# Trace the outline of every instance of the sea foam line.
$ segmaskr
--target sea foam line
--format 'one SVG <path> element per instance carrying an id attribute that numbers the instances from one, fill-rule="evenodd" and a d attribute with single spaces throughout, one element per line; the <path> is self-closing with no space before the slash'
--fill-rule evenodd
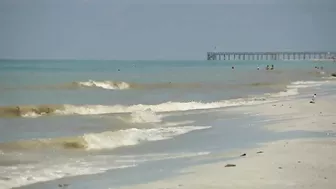
<path id="1" fill-rule="evenodd" d="M 240 99 L 236 99 L 205 103 L 192 101 L 193 102 L 168 102 L 155 105 L 147 105 L 141 104 L 128 106 L 120 105 L 107 106 L 103 105 L 84 105 L 80 106 L 68 105 L 64 105 L 64 110 L 56 110 L 56 113 L 66 115 L 76 114 L 81 115 L 93 115 L 97 114 L 120 113 L 128 113 L 141 111 L 164 112 L 185 111 L 192 110 L 196 110 L 211 109 L 229 107 L 245 105 L 250 105 L 264 103 L 268 101 L 264 98 L 244 99 Z"/>
<path id="2" fill-rule="evenodd" d="M 120 169 L 132 167 L 137 166 L 136 164 L 115 165 L 111 165 L 106 163 L 102 166 L 93 165 L 88 162 L 84 162 L 80 160 L 66 160 L 68 161 L 61 164 L 56 162 L 46 162 L 38 164 L 32 165 L 31 164 L 25 165 L 14 166 L 4 167 L 1 172 L 2 178 L 0 176 L 0 189 L 7 189 L 15 187 L 19 187 L 36 183 L 58 179 L 65 177 L 75 176 L 82 175 L 86 175 L 102 173 L 112 169 Z"/>
<path id="3" fill-rule="evenodd" d="M 291 83 L 287 86 L 285 91 L 283 91 L 273 94 L 268 94 L 270 93 L 266 94 L 271 97 L 281 97 L 294 96 L 299 94 L 299 89 L 306 88 L 316 87 L 329 83 L 329 81 L 296 81 Z"/>
<path id="4" fill-rule="evenodd" d="M 82 175 L 87 175 L 103 173 L 109 170 L 116 169 L 122 169 L 135 167 L 142 163 L 150 161 L 154 161 L 172 159 L 196 157 L 209 155 L 211 152 L 206 152 L 182 153 L 150 154 L 140 155 L 124 156 L 102 155 L 95 156 L 89 159 L 85 158 L 79 158 L 65 159 L 62 161 L 47 161 L 32 165 L 26 164 L 21 164 L 14 166 L 8 166 L 1 170 L 0 171 L 1 176 L 0 179 L 0 189 L 7 189 L 15 187 L 20 187 L 36 183 L 54 180 L 67 177 Z"/>

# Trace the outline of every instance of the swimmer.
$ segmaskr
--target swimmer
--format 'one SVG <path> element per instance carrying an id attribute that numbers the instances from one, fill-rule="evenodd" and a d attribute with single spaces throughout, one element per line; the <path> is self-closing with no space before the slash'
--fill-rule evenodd
<path id="1" fill-rule="evenodd" d="M 21 115 L 21 111 L 19 106 L 15 107 L 17 108 L 17 115 L 20 116 Z"/>

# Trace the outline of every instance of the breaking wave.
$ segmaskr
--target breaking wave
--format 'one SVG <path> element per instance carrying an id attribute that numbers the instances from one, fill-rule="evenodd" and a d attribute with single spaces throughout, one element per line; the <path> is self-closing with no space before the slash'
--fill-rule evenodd
<path id="1" fill-rule="evenodd" d="M 29 90 L 76 90 L 86 88 L 92 88 L 108 90 L 126 90 L 133 89 L 144 90 L 167 89 L 194 89 L 198 88 L 217 89 L 226 89 L 246 87 L 261 87 L 277 85 L 276 83 L 264 82 L 259 82 L 239 84 L 212 83 L 196 83 L 198 82 L 185 83 L 181 82 L 177 83 L 172 82 L 152 83 L 136 83 L 120 81 L 111 81 L 107 80 L 103 81 L 87 80 L 89 81 L 75 81 L 70 83 L 56 84 L 52 85 L 30 86 L 2 87 L 1 90 L 22 90 L 20 89 Z"/>
<path id="2" fill-rule="evenodd" d="M 116 90 L 137 89 L 153 89 L 174 88 L 190 88 L 209 87 L 218 87 L 218 85 L 214 85 L 212 86 L 204 84 L 196 83 L 175 83 L 171 82 L 155 83 L 132 83 L 120 81 L 100 81 L 88 80 L 90 81 L 73 82 L 74 86 L 82 87 L 99 88 L 109 90 Z"/>
<path id="3" fill-rule="evenodd" d="M 147 105 L 141 104 L 128 106 L 120 105 L 109 106 L 97 105 L 86 105 L 82 106 L 64 105 L 64 110 L 56 110 L 56 113 L 66 115 L 76 114 L 81 115 L 105 114 L 112 113 L 127 113 L 141 111 L 164 112 L 184 111 L 193 110 L 211 109 L 228 107 L 246 105 L 251 105 L 256 104 L 263 103 L 267 100 L 264 98 L 244 99 L 236 99 L 205 103 L 199 102 L 167 102 L 155 105 Z"/>
<path id="4" fill-rule="evenodd" d="M 194 110 L 202 110 L 247 105 L 252 105 L 271 102 L 280 97 L 299 95 L 299 89 L 305 88 L 316 87 L 329 83 L 331 81 L 325 80 L 323 81 L 298 81 L 290 83 L 285 90 L 277 93 L 267 93 L 266 96 L 261 97 L 232 99 L 206 103 L 193 101 L 187 102 L 175 102 L 171 101 L 153 105 L 145 104 L 139 104 L 127 106 L 123 105 L 73 105 L 69 104 L 57 105 L 34 105 L 12 106 L 4 106 L 0 107 L 0 117 L 22 117 L 33 118 L 41 116 L 53 114 L 54 115 L 97 115 L 102 114 L 125 113 L 131 113 L 131 122 L 136 123 L 150 123 L 161 122 L 162 116 L 155 113 L 170 112 L 174 112 Z"/>
<path id="5" fill-rule="evenodd" d="M 20 105 L 18 106 L 4 106 L 0 107 L 0 117 L 27 117 L 32 118 L 41 116 L 46 115 L 52 114 L 56 112 L 56 110 L 60 110 L 65 108 L 64 107 L 63 105 Z"/>
<path id="6" fill-rule="evenodd" d="M 104 89 L 115 90 L 123 90 L 131 88 L 131 85 L 129 83 L 123 82 L 105 81 L 98 81 L 88 80 L 90 81 L 82 82 L 74 82 L 80 86 L 85 87 L 95 87 Z"/>
<path id="7" fill-rule="evenodd" d="M 138 89 L 149 89 L 147 90 L 156 89 L 162 89 L 166 88 L 177 89 L 188 89 L 199 88 L 220 89 L 226 89 L 244 87 L 260 87 L 277 85 L 276 83 L 266 82 L 258 82 L 243 84 L 234 84 L 210 83 L 175 83 L 171 82 L 155 83 L 129 83 L 125 82 L 107 81 L 100 81 L 88 80 L 90 81 L 80 82 L 73 82 L 76 86 L 83 87 L 92 87 L 105 89 L 110 90 L 115 90 Z"/>
<path id="8" fill-rule="evenodd" d="M 165 127 L 146 129 L 140 129 L 134 128 L 122 130 L 114 131 L 108 131 L 100 133 L 89 133 L 82 136 L 75 137 L 61 138 L 38 139 L 21 141 L 12 142 L 6 143 L 0 143 L 0 149 L 3 151 L 9 151 L 14 150 L 54 148 L 63 149 L 82 149 L 89 150 L 112 149 L 125 146 L 137 145 L 142 142 L 149 141 L 155 141 L 169 139 L 175 136 L 181 135 L 192 131 L 199 130 L 208 129 L 212 126 L 181 126 L 179 127 Z"/>
<path id="9" fill-rule="evenodd" d="M 106 132 L 99 134 L 93 134 L 85 135 L 84 138 L 87 143 L 87 149 L 102 149 L 109 148 L 109 149 L 118 147 L 125 146 L 135 145 L 143 141 L 155 141 L 169 139 L 175 136 L 180 135 L 196 130 L 200 130 L 207 129 L 211 128 L 211 126 L 186 126 L 182 127 L 170 127 L 162 128 L 142 129 L 138 129 L 134 128 L 126 130 L 122 130 L 115 132 Z"/>
<path id="10" fill-rule="evenodd" d="M 199 110 L 220 108 L 237 106 L 246 105 L 251 105 L 263 103 L 268 101 L 264 98 L 238 98 L 240 99 L 235 99 L 212 102 L 207 103 L 191 101 L 192 102 L 167 102 L 159 104 L 153 105 L 140 104 L 136 105 L 127 106 L 123 105 L 113 105 L 109 106 L 103 105 L 78 105 L 80 106 L 72 105 L 43 105 L 21 106 L 10 106 L 0 107 L 0 116 L 3 117 L 9 116 L 13 117 L 17 116 L 26 117 L 35 117 L 52 114 L 65 115 L 96 115 L 100 114 L 121 113 L 143 112 L 139 118 L 139 113 L 134 113 L 133 118 L 135 122 L 139 121 L 143 117 L 155 117 L 148 112 L 171 112 L 178 111 Z"/>

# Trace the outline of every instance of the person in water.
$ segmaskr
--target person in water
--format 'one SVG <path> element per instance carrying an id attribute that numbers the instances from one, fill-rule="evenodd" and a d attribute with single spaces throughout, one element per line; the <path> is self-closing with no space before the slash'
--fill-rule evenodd
<path id="1" fill-rule="evenodd" d="M 274 65 L 272 63 L 271 70 L 275 69 L 274 68 Z"/>
<path id="2" fill-rule="evenodd" d="M 269 70 L 269 65 L 267 65 L 266 68 L 266 70 Z"/>
<path id="3" fill-rule="evenodd" d="M 16 107 L 17 111 L 17 116 L 21 116 L 21 110 L 19 106 Z"/>

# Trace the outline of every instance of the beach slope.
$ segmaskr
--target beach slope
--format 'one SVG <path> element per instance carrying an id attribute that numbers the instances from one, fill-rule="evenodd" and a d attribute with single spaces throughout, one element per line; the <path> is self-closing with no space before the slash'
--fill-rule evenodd
<path id="1" fill-rule="evenodd" d="M 175 176 L 167 179 L 139 185 L 135 185 L 123 188 L 141 189 L 154 188 L 188 188 L 192 189 L 227 188 L 243 189 L 262 188 L 268 189 L 297 188 L 317 188 L 332 189 L 336 188 L 336 152 L 336 139 L 335 134 L 336 126 L 335 121 L 336 110 L 332 102 L 335 102 L 335 96 L 326 96 L 318 99 L 315 104 L 310 104 L 309 99 L 305 98 L 282 101 L 255 106 L 234 108 L 234 111 L 238 111 L 263 116 L 268 116 L 270 119 L 265 128 L 277 132 L 282 132 L 299 130 L 321 132 L 325 133 L 326 137 L 285 140 L 275 141 L 267 143 L 261 144 L 257 148 L 251 149 L 243 149 L 238 151 L 247 155 L 233 160 L 196 166 L 183 170 Z"/>

